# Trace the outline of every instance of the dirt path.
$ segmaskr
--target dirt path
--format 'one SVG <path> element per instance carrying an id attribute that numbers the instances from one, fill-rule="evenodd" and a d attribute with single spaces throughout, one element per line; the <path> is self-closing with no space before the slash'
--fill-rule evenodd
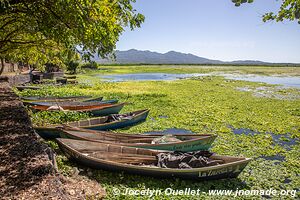
<path id="1" fill-rule="evenodd" d="M 7 82 L 0 79 L 0 197 L 4 199 L 86 199 L 87 196 L 91 196 L 101 198 L 105 195 L 105 192 L 98 183 L 83 177 L 71 178 L 60 175 L 56 170 L 54 166 L 52 150 L 46 145 L 40 142 L 31 125 L 31 122 L 26 111 L 18 97 L 13 93 Z"/>

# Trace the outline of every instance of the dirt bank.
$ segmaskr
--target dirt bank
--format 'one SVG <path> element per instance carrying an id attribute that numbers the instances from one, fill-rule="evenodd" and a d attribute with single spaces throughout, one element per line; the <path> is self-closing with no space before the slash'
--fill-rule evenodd
<path id="1" fill-rule="evenodd" d="M 51 149 L 46 145 L 41 142 L 35 134 L 26 110 L 20 100 L 12 91 L 7 82 L 0 79 L 0 197 L 4 199 L 84 199 L 88 196 L 91 196 L 100 198 L 104 196 L 105 192 L 99 184 L 86 178 L 71 178 L 60 175 L 55 169 L 53 159 L 54 155 Z"/>

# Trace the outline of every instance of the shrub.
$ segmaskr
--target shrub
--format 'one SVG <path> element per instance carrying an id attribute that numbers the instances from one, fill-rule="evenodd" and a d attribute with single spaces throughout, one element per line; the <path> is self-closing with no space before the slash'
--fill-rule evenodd
<path id="1" fill-rule="evenodd" d="M 75 61 L 70 61 L 67 65 L 67 69 L 70 73 L 71 74 L 76 74 L 78 69 L 79 63 Z"/>
<path id="2" fill-rule="evenodd" d="M 81 68 L 84 69 L 97 69 L 98 67 L 97 63 L 94 61 L 90 61 L 92 62 L 86 63 L 84 65 L 83 64 Z"/>

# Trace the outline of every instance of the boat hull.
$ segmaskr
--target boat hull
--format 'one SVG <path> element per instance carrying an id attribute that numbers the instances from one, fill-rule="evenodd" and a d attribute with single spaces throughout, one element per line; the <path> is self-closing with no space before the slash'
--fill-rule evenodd
<path id="1" fill-rule="evenodd" d="M 61 130 L 59 128 L 51 127 L 34 127 L 35 132 L 39 135 L 44 139 L 50 140 L 52 139 L 59 138 L 61 133 Z"/>
<path id="2" fill-rule="evenodd" d="M 93 97 L 89 96 L 74 96 L 60 97 L 56 97 L 50 96 L 52 97 L 21 97 L 22 100 L 27 101 L 43 102 L 48 101 L 55 101 L 53 102 L 62 101 L 80 101 L 90 99 Z"/>
<path id="3" fill-rule="evenodd" d="M 110 171 L 124 172 L 128 173 L 148 176 L 162 178 L 177 178 L 193 180 L 201 180 L 199 181 L 208 180 L 212 180 L 230 178 L 236 178 L 242 171 L 247 165 L 251 159 L 245 158 L 245 159 L 230 163 L 219 165 L 207 167 L 188 169 L 175 169 L 167 168 L 147 167 L 135 165 L 123 164 L 105 160 L 93 158 L 93 157 L 86 156 L 71 148 L 58 140 L 59 146 L 69 159 L 73 160 L 77 163 L 93 168 L 98 169 L 102 169 Z"/>
<path id="4" fill-rule="evenodd" d="M 16 86 L 16 87 L 19 91 L 28 90 L 40 90 L 41 88 L 42 87 L 32 86 Z"/>
<path id="5" fill-rule="evenodd" d="M 60 106 L 63 110 L 67 112 L 70 111 L 85 112 L 89 112 L 93 114 L 95 116 L 105 116 L 111 114 L 118 114 L 121 110 L 124 107 L 125 103 L 113 104 L 110 103 L 106 104 L 99 104 L 98 102 L 98 105 L 68 105 Z M 57 112 L 59 108 L 58 107 L 52 110 L 50 110 L 51 108 L 51 106 L 43 105 L 37 105 L 29 107 L 34 111 L 37 112 L 42 111 Z M 94 103 L 92 102 L 91 102 L 92 104 Z"/>
<path id="6" fill-rule="evenodd" d="M 114 99 L 110 100 L 106 100 L 102 101 L 101 100 L 85 101 L 79 102 L 71 101 L 67 101 L 55 102 L 51 101 L 47 102 L 33 102 L 35 101 L 29 102 L 24 102 L 25 105 L 29 105 L 34 106 L 38 105 L 47 106 L 56 106 L 69 105 L 67 104 L 73 105 L 77 105 L 75 104 L 82 105 L 91 105 L 108 104 L 113 104 L 118 103 L 118 100 Z"/>
<path id="7" fill-rule="evenodd" d="M 143 148 L 147 149 L 160 150 L 177 151 L 188 152 L 193 151 L 206 150 L 210 149 L 212 144 L 215 139 L 215 137 L 210 137 L 201 140 L 185 141 L 185 142 L 173 144 L 169 143 L 157 145 L 129 145 L 132 147 Z"/>
<path id="8" fill-rule="evenodd" d="M 124 103 L 114 106 L 107 107 L 99 109 L 91 110 L 90 112 L 95 116 L 104 116 L 112 114 L 117 114 L 121 111 L 125 104 Z"/>
<path id="9" fill-rule="evenodd" d="M 70 125 L 86 129 L 95 130 L 113 130 L 115 129 L 128 127 L 141 123 L 146 120 L 147 117 L 149 113 L 149 110 L 145 110 L 140 114 L 132 119 L 128 120 L 115 121 L 114 123 L 105 124 L 101 124 L 92 126 L 81 126 L 79 122 L 73 122 L 67 123 L 64 125 Z M 35 131 L 43 138 L 46 139 L 50 139 L 59 138 L 62 131 L 58 128 L 54 128 L 57 126 L 53 126 L 51 127 L 34 127 Z"/>
<path id="10" fill-rule="evenodd" d="M 142 142 L 146 139 L 141 137 L 139 141 L 138 137 L 139 135 L 136 136 L 136 138 L 130 136 L 130 134 L 123 134 L 123 136 L 117 136 L 121 134 L 110 132 L 91 132 L 85 131 L 81 129 L 81 131 L 72 131 L 64 130 L 60 133 L 60 137 L 63 138 L 73 139 L 80 140 L 84 140 L 103 143 L 109 143 L 132 147 L 149 149 L 158 150 L 177 151 L 186 152 L 204 150 L 208 150 L 211 146 L 217 136 L 215 135 L 196 135 L 192 138 L 177 138 L 180 139 L 184 139 L 180 142 L 176 142 L 156 144 L 150 144 L 153 139 L 161 137 L 161 135 L 158 135 L 155 137 L 147 139 L 148 143 Z M 135 143 L 127 142 L 135 140 Z M 112 138 L 119 138 L 116 140 L 112 140 Z M 106 139 L 106 135 L 108 136 Z"/>
<path id="11" fill-rule="evenodd" d="M 131 120 L 118 121 L 118 122 L 111 124 L 105 124 L 97 126 L 93 126 L 79 127 L 82 128 L 93 130 L 111 130 L 123 128 L 132 126 L 140 123 L 145 121 L 148 115 L 149 111 L 147 112 L 142 114 Z"/>
<path id="12" fill-rule="evenodd" d="M 103 97 L 98 97 L 96 98 L 89 98 L 82 101 L 83 102 L 93 102 L 102 101 Z M 117 99 L 117 101 L 118 101 L 118 100 Z M 116 103 L 117 103 L 117 102 L 116 101 Z"/>

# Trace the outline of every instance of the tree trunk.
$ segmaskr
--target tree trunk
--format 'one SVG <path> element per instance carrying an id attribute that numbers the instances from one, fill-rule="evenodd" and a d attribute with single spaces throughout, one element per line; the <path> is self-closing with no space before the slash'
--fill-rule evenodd
<path id="1" fill-rule="evenodd" d="M 10 64 L 12 68 L 12 72 L 16 72 L 15 67 L 15 65 L 16 64 L 12 63 Z"/>
<path id="2" fill-rule="evenodd" d="M 4 69 L 4 58 L 0 58 L 1 62 L 0 71 L 0 75 L 3 73 Z"/>

